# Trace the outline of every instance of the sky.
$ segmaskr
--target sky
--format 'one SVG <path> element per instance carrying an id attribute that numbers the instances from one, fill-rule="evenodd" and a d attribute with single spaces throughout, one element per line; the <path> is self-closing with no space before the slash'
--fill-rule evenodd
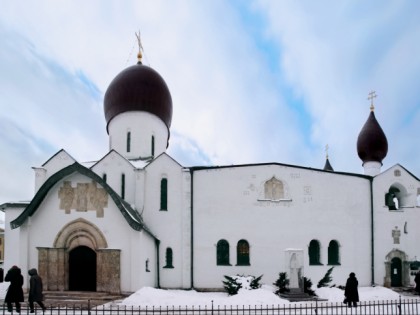
<path id="1" fill-rule="evenodd" d="M 62 148 L 80 162 L 100 160 L 109 150 L 103 107 L 103 96 L 112 79 L 124 69 L 136 63 L 137 45 L 135 33 L 140 31 L 144 53 L 143 63 L 155 69 L 164 78 L 172 94 L 173 114 L 168 154 L 184 166 L 223 165 L 274 162 L 322 169 L 325 163 L 327 143 L 329 160 L 337 172 L 364 173 L 356 148 L 357 137 L 369 114 L 368 92 L 376 91 L 375 114 L 388 139 L 389 151 L 383 162 L 382 171 L 398 163 L 420 178 L 420 141 L 418 137 L 420 121 L 420 1 L 309 1 L 241 0 L 104 1 L 0 0 L 0 175 L 0 203 L 30 200 L 34 193 L 34 167 L 40 166 Z"/>

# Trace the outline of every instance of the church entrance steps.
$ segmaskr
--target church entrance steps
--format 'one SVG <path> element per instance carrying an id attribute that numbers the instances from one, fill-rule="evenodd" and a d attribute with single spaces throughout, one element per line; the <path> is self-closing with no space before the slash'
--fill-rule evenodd
<path id="1" fill-rule="evenodd" d="M 128 295 L 108 293 L 104 292 L 76 291 L 44 291 L 44 302 L 47 307 L 72 306 L 79 307 L 77 306 L 86 307 L 89 305 L 92 307 L 99 305 L 105 304 L 110 302 L 125 299 Z"/>
<path id="2" fill-rule="evenodd" d="M 288 292 L 281 293 L 280 296 L 281 297 L 288 300 L 288 301 L 292 302 L 309 301 L 313 301 L 317 300 L 320 301 L 324 301 L 315 296 L 312 296 L 307 293 L 302 292 L 302 290 L 298 289 L 290 289 L 290 291 Z"/>

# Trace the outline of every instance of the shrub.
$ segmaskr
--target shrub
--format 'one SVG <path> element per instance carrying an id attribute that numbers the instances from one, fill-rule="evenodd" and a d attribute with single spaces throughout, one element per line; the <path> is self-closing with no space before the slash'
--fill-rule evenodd
<path id="1" fill-rule="evenodd" d="M 332 280 L 331 274 L 333 270 L 334 267 L 329 268 L 324 276 L 318 283 L 317 287 L 319 288 L 323 287 L 327 287 L 328 285 Z"/>
<path id="2" fill-rule="evenodd" d="M 316 296 L 315 292 L 311 289 L 312 285 L 312 281 L 309 278 L 303 277 L 304 281 L 304 292 L 312 296 Z"/>
<path id="3" fill-rule="evenodd" d="M 251 290 L 257 289 L 261 287 L 260 281 L 262 277 L 262 275 L 258 277 L 252 276 L 239 275 L 233 276 L 226 276 L 225 274 L 225 281 L 223 281 L 224 287 L 228 294 L 230 295 L 234 295 L 238 293 L 240 289 Z"/>
<path id="4" fill-rule="evenodd" d="M 274 293 L 278 295 L 282 293 L 288 292 L 290 291 L 288 287 L 289 285 L 289 280 L 287 277 L 287 276 L 286 272 L 281 272 L 280 274 L 279 272 L 279 277 L 274 284 L 278 289 L 276 289 L 278 290 Z"/>

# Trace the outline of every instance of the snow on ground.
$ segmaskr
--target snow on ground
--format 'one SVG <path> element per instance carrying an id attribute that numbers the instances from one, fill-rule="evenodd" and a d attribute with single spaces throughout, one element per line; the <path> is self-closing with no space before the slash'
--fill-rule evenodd
<path id="1" fill-rule="evenodd" d="M 254 290 L 241 290 L 237 295 L 231 296 L 223 292 L 198 292 L 194 290 L 165 290 L 146 287 L 139 290 L 117 304 L 129 306 L 146 306 L 150 307 L 155 306 L 181 306 L 210 307 L 213 301 L 213 306 L 233 306 L 237 305 L 242 306 L 269 305 L 283 305 L 292 303 L 273 294 L 275 290 L 274 286 L 264 285 L 260 289 Z M 359 291 L 360 301 L 366 301 L 391 300 L 398 300 L 400 295 L 392 290 L 379 286 L 374 287 L 360 287 Z M 342 302 L 344 298 L 343 290 L 335 288 L 324 288 L 314 289 L 319 298 L 325 299 L 329 302 Z M 9 283 L 0 283 L 0 301 L 4 299 Z M 414 298 L 419 299 L 419 296 L 410 296 L 409 298 Z"/>

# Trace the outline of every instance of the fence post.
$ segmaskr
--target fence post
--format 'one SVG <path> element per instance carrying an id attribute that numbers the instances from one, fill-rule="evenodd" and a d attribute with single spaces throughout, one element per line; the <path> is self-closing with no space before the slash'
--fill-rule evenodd
<path id="1" fill-rule="evenodd" d="M 214 308 L 213 301 L 212 299 L 211 301 L 211 315 L 213 315 Z"/>
<path id="2" fill-rule="evenodd" d="M 402 314 L 401 305 L 401 295 L 399 295 L 399 299 L 398 310 L 399 313 L 397 314 L 401 315 Z"/>
<path id="3" fill-rule="evenodd" d="M 91 315 L 90 299 L 88 299 L 88 315 Z"/>

